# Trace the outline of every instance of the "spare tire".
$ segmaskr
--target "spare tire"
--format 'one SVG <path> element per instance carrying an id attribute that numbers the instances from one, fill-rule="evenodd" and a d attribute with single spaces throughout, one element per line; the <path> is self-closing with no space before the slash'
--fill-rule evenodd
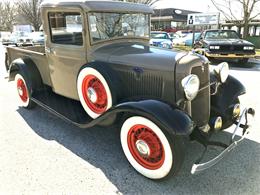
<path id="1" fill-rule="evenodd" d="M 82 105 L 85 110 L 90 117 L 94 119 L 98 117 L 105 112 L 115 104 L 116 100 L 115 90 L 113 90 L 113 86 L 111 78 L 113 76 L 108 74 L 109 71 L 106 71 L 100 67 L 96 66 L 86 66 L 80 70 L 77 80 L 77 89 L 79 98 Z"/>

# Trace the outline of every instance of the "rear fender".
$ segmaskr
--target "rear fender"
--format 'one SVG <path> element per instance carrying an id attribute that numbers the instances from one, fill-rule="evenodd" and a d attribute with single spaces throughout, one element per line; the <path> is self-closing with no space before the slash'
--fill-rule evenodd
<path id="1" fill-rule="evenodd" d="M 27 83 L 31 85 L 31 89 L 39 89 L 43 88 L 43 84 L 42 79 L 40 73 L 38 69 L 32 60 L 28 58 L 22 59 L 23 58 L 18 58 L 11 63 L 9 71 L 9 81 L 13 81 L 15 77 L 15 75 L 19 72 L 25 76 L 29 82 L 30 83 Z"/>

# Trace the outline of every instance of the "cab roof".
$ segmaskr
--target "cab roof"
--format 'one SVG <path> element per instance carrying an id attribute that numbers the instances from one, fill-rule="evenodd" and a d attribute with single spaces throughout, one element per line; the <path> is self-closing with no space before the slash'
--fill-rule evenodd
<path id="1" fill-rule="evenodd" d="M 134 3 L 123 2 L 117 1 L 97 0 L 85 0 L 71 1 L 66 0 L 50 1 L 46 0 L 48 1 L 44 1 L 41 5 L 42 8 L 55 7 L 80 7 L 84 9 L 85 11 L 89 12 L 93 11 L 100 12 L 122 12 L 126 13 L 130 12 L 141 13 L 145 13 L 152 14 L 154 10 L 147 5 Z"/>

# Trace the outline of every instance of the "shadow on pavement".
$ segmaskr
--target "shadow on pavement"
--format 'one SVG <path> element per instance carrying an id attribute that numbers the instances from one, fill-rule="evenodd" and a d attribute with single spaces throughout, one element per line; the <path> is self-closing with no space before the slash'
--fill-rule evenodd
<path id="1" fill-rule="evenodd" d="M 97 168 L 100 168 L 107 178 L 117 187 L 119 191 L 125 194 L 172 194 L 176 193 L 180 194 L 259 194 L 260 190 L 259 184 L 260 178 L 260 144 L 249 140 L 246 140 L 217 165 L 206 171 L 197 175 L 191 175 L 190 171 L 192 164 L 198 157 L 203 148 L 199 145 L 195 143 L 189 143 L 185 162 L 178 176 L 162 182 L 154 181 L 147 179 L 136 172 L 128 163 L 121 149 L 119 137 L 119 128 L 114 127 L 108 128 L 102 128 L 80 129 L 71 125 L 66 123 L 38 107 L 30 111 L 20 108 L 17 111 L 25 120 L 32 129 L 41 137 L 48 140 L 54 140 L 62 145 L 78 156 Z M 230 137 L 230 133 L 223 132 L 218 139 Z M 211 156 L 216 151 L 212 150 Z"/>

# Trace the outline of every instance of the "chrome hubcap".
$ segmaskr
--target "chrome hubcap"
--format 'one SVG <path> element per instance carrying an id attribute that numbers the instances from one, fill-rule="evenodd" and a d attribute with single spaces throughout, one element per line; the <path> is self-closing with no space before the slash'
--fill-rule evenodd
<path id="1" fill-rule="evenodd" d="M 92 103 L 95 103 L 97 100 L 97 94 L 95 90 L 91 87 L 89 87 L 87 91 L 87 95 L 89 99 Z"/>
<path id="2" fill-rule="evenodd" d="M 18 92 L 20 96 L 23 96 L 23 91 L 21 87 L 18 87 Z"/>
<path id="3" fill-rule="evenodd" d="M 150 151 L 149 147 L 145 141 L 141 140 L 137 140 L 136 143 L 136 147 L 139 153 L 143 156 L 148 156 L 150 155 Z"/>

